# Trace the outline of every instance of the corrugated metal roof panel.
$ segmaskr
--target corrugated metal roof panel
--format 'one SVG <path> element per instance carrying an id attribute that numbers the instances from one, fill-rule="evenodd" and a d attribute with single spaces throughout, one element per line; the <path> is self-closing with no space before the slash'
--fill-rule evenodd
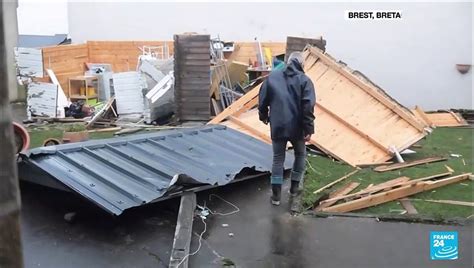
<path id="1" fill-rule="evenodd" d="M 200 184 L 223 185 L 229 183 L 245 168 L 251 168 L 261 172 L 270 171 L 272 162 L 272 151 L 271 146 L 249 136 L 226 127 L 217 125 L 193 129 L 165 131 L 119 138 L 89 141 L 34 149 L 23 155 L 23 159 L 27 164 L 38 167 L 80 194 L 109 212 L 118 215 L 126 209 L 148 203 L 172 191 L 172 187 L 189 183 L 193 185 Z M 287 154 L 285 167 L 289 168 L 293 158 L 293 154 Z"/>

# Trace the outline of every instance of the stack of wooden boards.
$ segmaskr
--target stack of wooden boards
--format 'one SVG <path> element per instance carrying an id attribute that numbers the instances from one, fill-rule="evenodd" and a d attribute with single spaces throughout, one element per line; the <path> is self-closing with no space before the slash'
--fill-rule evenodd
<path id="1" fill-rule="evenodd" d="M 178 121 L 199 120 L 208 120 L 210 117 L 210 100 L 209 95 L 210 83 L 210 58 L 209 51 L 210 35 L 174 35 L 174 49 L 175 53 L 174 58 L 175 62 L 174 67 L 174 76 L 175 80 L 174 91 L 175 97 L 174 101 L 176 106 L 175 115 Z"/>
<path id="2" fill-rule="evenodd" d="M 466 179 L 472 179 L 472 173 L 467 173 L 454 176 L 443 178 L 452 174 L 450 171 L 445 173 L 437 174 L 431 176 L 415 179 L 411 179 L 407 177 L 400 177 L 377 185 L 373 185 L 352 194 L 350 192 L 354 190 L 360 184 L 353 182 L 349 183 L 341 188 L 336 190 L 330 194 L 328 199 L 321 201 L 315 208 L 316 211 L 331 212 L 349 212 L 373 206 L 407 197 L 421 192 L 430 190 L 447 185 L 459 182 Z"/>
<path id="3" fill-rule="evenodd" d="M 418 105 L 412 111 L 418 118 L 424 124 L 429 127 L 448 127 L 467 126 L 468 124 L 464 118 L 458 113 L 454 113 L 454 112 L 449 110 L 444 112 L 427 113 L 422 110 Z"/>
<path id="4" fill-rule="evenodd" d="M 408 110 L 394 100 L 363 76 L 343 65 L 316 47 L 307 47 L 305 51 L 305 71 L 315 85 L 317 100 L 315 109 L 316 123 L 316 133 L 312 137 L 310 144 L 314 145 L 327 154 L 352 166 L 377 164 L 382 163 L 392 158 L 395 151 L 402 151 L 427 135 L 429 128 L 421 122 Z M 261 86 L 257 86 L 224 110 L 208 123 L 213 124 L 221 123 L 267 142 L 271 143 L 269 126 L 258 121 L 258 112 L 255 108 L 258 104 L 258 93 Z"/>

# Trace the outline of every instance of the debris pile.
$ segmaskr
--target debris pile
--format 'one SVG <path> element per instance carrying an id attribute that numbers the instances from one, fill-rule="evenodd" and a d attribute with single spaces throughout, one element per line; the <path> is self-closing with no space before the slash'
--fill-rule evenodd
<path id="1" fill-rule="evenodd" d="M 395 101 L 383 91 L 362 75 L 337 62 L 329 55 L 317 48 L 309 46 L 305 51 L 305 71 L 317 88 L 317 99 L 315 111 L 317 131 L 309 142 L 320 150 L 334 158 L 354 166 L 376 164 L 385 162 L 392 158 L 395 153 L 403 151 L 429 133 L 430 129 L 423 124 L 407 109 Z M 269 127 L 259 122 L 257 109 L 259 86 L 257 86 L 214 118 L 209 123 L 216 124 L 226 120 L 223 124 L 258 138 L 266 142 L 270 142 Z"/>
<path id="2" fill-rule="evenodd" d="M 315 107 L 316 131 L 309 142 L 308 149 L 345 163 L 357 169 L 313 192 L 317 194 L 347 179 L 363 167 L 375 166 L 374 171 L 385 172 L 428 163 L 447 160 L 447 158 L 434 156 L 405 162 L 402 156 L 414 152 L 409 148 L 437 128 L 469 125 L 457 111 L 424 112 L 419 106 L 412 110 L 404 107 L 359 71 L 355 71 L 326 53 L 326 39 L 288 37 L 286 46 L 282 43 L 262 43 L 257 38 L 252 42 L 221 41 L 208 35 L 190 34 L 174 35 L 174 42 L 89 42 L 85 44 L 62 46 L 58 48 L 29 49 L 17 48 L 16 53 L 19 80 L 27 87 L 28 121 L 40 120 L 83 123 L 84 129 L 66 134 L 62 140 L 48 138 L 43 145 L 59 145 L 50 151 L 44 148 L 33 150 L 30 155 L 24 154 L 24 160 L 31 166 L 39 167 L 72 189 L 83 193 L 85 186 L 65 176 L 64 165 L 89 183 L 87 198 L 92 199 L 102 191 L 114 191 L 113 197 L 127 196 L 125 204 L 117 206 L 112 199 L 99 205 L 116 214 L 141 202 L 147 203 L 163 196 L 174 186 L 176 177 L 194 177 L 199 184 L 221 184 L 220 177 L 227 181 L 234 177 L 236 170 L 224 175 L 219 171 L 209 171 L 210 167 L 197 158 L 206 158 L 210 152 L 222 158 L 228 150 L 233 150 L 231 161 L 242 160 L 239 166 L 264 171 L 269 171 L 269 163 L 258 165 L 264 159 L 269 159 L 270 128 L 258 120 L 258 94 L 263 82 L 271 71 L 285 68 L 284 60 L 291 52 L 304 50 L 305 72 L 315 85 L 317 98 Z M 352 193 L 360 184 L 351 182 L 332 192 L 327 200 L 320 201 L 316 209 L 321 211 L 346 212 L 405 197 L 428 189 L 432 189 L 467 178 L 469 173 L 434 181 L 435 178 L 452 175 L 451 169 L 449 174 L 441 174 L 413 180 L 407 177 L 401 177 Z M 114 131 L 116 135 L 130 134 L 146 129 L 189 128 L 178 124 L 189 122 L 193 124 L 220 124 L 225 126 L 210 126 L 199 129 L 175 131 L 168 136 L 143 136 L 149 149 L 141 145 L 142 140 L 113 140 L 72 145 L 59 144 L 86 140 L 89 132 Z M 247 163 L 247 148 L 262 146 L 262 155 Z M 110 174 L 97 173 L 88 167 L 100 165 L 107 168 Z M 144 169 L 143 177 L 139 178 L 116 161 L 135 170 Z M 211 158 L 209 165 L 225 170 L 227 162 L 216 162 Z M 119 183 L 106 176 L 118 174 L 127 178 Z M 61 168 L 48 160 L 53 158 L 62 163 Z M 134 191 L 123 191 L 123 185 L 132 186 Z M 189 167 L 178 164 L 184 159 L 189 162 Z M 194 142 L 202 142 L 203 146 L 195 147 Z M 468 111 L 459 111 L 464 115 L 473 115 Z M 144 191 L 143 186 L 152 187 Z"/>
<path id="3" fill-rule="evenodd" d="M 349 193 L 358 187 L 358 183 L 350 183 L 334 191 L 330 194 L 328 199 L 319 202 L 315 209 L 316 211 L 331 212 L 349 212 L 373 206 L 400 199 L 425 191 L 427 191 L 451 184 L 460 182 L 467 179 L 472 179 L 472 173 L 466 173 L 454 176 L 450 176 L 453 172 L 447 172 L 425 177 L 414 179 L 406 177 L 401 177 L 390 180 L 380 184 L 370 186 L 354 193 Z"/>
<path id="4" fill-rule="evenodd" d="M 450 110 L 447 110 L 435 112 L 426 112 L 422 110 L 418 105 L 412 111 L 422 123 L 429 127 L 450 127 L 467 126 L 468 124 L 467 122 L 460 113 L 457 113 Z"/>

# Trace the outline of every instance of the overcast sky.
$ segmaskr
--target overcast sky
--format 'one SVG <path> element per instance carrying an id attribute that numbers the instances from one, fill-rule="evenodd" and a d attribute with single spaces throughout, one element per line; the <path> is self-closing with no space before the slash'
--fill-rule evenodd
<path id="1" fill-rule="evenodd" d="M 62 33 L 68 33 L 67 4 L 66 0 L 45 1 L 43 0 L 18 0 L 19 4 L 17 11 L 18 21 L 18 26 L 19 34 L 49 35 L 52 35 Z"/>

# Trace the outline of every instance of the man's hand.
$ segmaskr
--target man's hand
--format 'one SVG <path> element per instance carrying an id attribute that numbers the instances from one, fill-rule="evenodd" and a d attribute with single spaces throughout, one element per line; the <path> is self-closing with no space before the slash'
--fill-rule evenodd
<path id="1" fill-rule="evenodd" d="M 304 136 L 304 138 L 305 142 L 309 142 L 311 138 L 311 134 L 308 134 Z"/>

